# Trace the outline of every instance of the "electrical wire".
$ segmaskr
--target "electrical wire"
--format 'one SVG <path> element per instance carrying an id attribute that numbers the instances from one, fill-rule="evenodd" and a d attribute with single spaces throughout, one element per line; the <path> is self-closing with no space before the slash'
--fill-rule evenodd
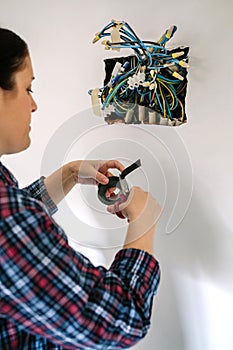
<path id="1" fill-rule="evenodd" d="M 141 104 L 153 109 L 163 117 L 171 120 L 178 119 L 185 123 L 184 95 L 181 95 L 187 85 L 187 48 L 174 50 L 168 50 L 165 46 L 168 40 L 170 40 L 178 28 L 174 25 L 165 31 L 165 32 L 157 42 L 149 41 L 142 41 L 127 22 L 119 22 L 112 20 L 100 32 L 96 33 L 93 43 L 102 38 L 111 36 L 110 29 L 118 30 L 120 41 L 112 42 L 106 40 L 102 42 L 107 50 L 112 49 L 133 49 L 134 55 L 126 57 L 120 67 L 115 68 L 115 76 L 112 75 L 109 82 L 104 86 L 99 89 L 99 96 L 102 102 L 102 110 L 108 107 L 111 102 L 117 113 L 123 114 L 135 107 L 137 103 Z M 90 95 L 93 90 L 89 90 Z"/>

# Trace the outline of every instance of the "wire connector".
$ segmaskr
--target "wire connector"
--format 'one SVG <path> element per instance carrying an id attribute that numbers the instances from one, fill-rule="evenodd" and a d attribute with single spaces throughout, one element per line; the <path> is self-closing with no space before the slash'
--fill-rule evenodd
<path id="1" fill-rule="evenodd" d="M 122 22 L 116 21 L 117 20 L 112 20 L 113 24 L 114 23 L 111 33 L 111 41 L 114 45 L 114 43 L 119 43 L 121 40 L 120 34 L 119 30 L 120 30 L 122 26 Z M 120 51 L 120 48 L 115 48 L 113 45 L 112 50 L 119 51 Z"/>
<path id="2" fill-rule="evenodd" d="M 184 80 L 184 77 L 182 76 L 177 72 L 173 72 L 173 74 L 172 75 L 176 78 L 182 81 Z"/>
<path id="3" fill-rule="evenodd" d="M 96 88 L 92 90 L 91 93 L 92 106 L 93 112 L 96 116 L 101 116 L 101 111 L 100 106 L 99 97 L 98 95 L 100 90 L 98 89 L 100 88 Z"/>
<path id="4" fill-rule="evenodd" d="M 143 72 L 139 72 L 141 73 L 134 74 L 132 78 L 131 76 L 128 80 L 128 84 L 130 89 L 133 90 L 133 89 L 138 87 L 144 83 L 145 81 L 145 73 Z"/>
<path id="5" fill-rule="evenodd" d="M 191 67 L 187 64 L 188 63 L 182 60 L 180 62 L 179 60 L 179 65 L 184 68 L 188 68 Z"/>
<path id="6" fill-rule="evenodd" d="M 176 52 L 172 53 L 172 58 L 174 58 L 174 59 L 184 55 L 184 51 L 179 51 L 181 52 Z"/>

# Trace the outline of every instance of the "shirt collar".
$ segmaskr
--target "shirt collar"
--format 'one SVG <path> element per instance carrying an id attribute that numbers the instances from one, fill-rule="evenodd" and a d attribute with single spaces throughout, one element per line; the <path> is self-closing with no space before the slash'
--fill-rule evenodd
<path id="1" fill-rule="evenodd" d="M 16 179 L 12 173 L 0 162 L 0 177 L 3 181 L 11 186 L 15 186 L 18 187 L 18 183 Z"/>

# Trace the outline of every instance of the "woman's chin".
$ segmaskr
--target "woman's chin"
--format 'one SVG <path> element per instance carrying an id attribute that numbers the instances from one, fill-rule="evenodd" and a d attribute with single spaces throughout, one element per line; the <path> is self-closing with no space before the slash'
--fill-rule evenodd
<path id="1" fill-rule="evenodd" d="M 23 147 L 22 151 L 27 149 L 27 147 L 28 149 L 31 144 L 31 141 L 30 136 L 25 144 L 24 149 Z"/>
<path id="2" fill-rule="evenodd" d="M 20 146 L 22 147 L 17 148 L 19 149 L 14 152 L 11 153 L 18 153 L 24 151 L 29 148 L 30 144 L 31 144 L 31 140 L 29 136 L 28 139 L 24 142 L 25 143 Z"/>

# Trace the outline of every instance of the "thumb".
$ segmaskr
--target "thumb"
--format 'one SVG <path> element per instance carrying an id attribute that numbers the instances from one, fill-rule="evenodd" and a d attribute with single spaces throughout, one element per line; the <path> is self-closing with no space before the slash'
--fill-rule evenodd
<path id="1" fill-rule="evenodd" d="M 96 171 L 93 167 L 93 176 L 96 180 L 98 184 L 99 183 L 105 185 L 109 182 L 109 181 L 108 177 L 98 171 Z"/>

